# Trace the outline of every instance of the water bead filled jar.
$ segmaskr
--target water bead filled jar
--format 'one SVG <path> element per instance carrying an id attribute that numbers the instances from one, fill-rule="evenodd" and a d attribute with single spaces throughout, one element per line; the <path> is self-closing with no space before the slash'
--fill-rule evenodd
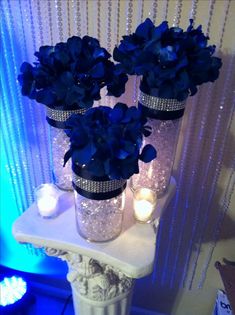
<path id="1" fill-rule="evenodd" d="M 76 220 L 78 233 L 85 238 L 90 241 L 102 242 L 110 240 L 116 237 L 121 233 L 122 227 L 123 213 L 125 201 L 125 190 L 119 195 L 110 199 L 102 200 L 95 200 L 89 199 L 79 194 L 75 191 Z"/>

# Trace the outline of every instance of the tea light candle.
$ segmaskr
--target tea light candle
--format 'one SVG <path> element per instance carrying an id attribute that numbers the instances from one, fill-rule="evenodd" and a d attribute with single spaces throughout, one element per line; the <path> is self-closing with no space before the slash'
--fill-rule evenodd
<path id="1" fill-rule="evenodd" d="M 38 187 L 35 192 L 36 200 L 37 205 L 39 213 L 42 217 L 48 218 L 56 216 L 57 212 L 58 205 L 59 191 L 57 187 L 53 184 L 43 184 Z"/>
<path id="2" fill-rule="evenodd" d="M 135 191 L 134 192 L 134 202 L 133 200 L 134 206 L 134 215 L 136 220 L 143 223 L 147 223 L 151 221 L 153 212 L 155 210 L 157 199 L 156 193 L 152 190 L 147 188 L 140 188 Z"/>

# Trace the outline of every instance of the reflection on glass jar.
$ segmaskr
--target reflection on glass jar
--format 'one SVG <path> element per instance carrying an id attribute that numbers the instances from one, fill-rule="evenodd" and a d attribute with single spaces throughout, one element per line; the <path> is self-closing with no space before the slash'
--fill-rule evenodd
<path id="1" fill-rule="evenodd" d="M 156 191 L 158 197 L 162 196 L 166 193 L 170 180 L 173 165 L 174 161 L 180 127 L 182 118 L 178 119 L 172 120 L 163 120 L 149 119 L 148 123 L 152 128 L 152 133 L 149 137 L 145 138 L 144 145 L 150 143 L 156 148 L 157 152 L 157 158 L 149 163 L 140 162 L 139 167 L 140 173 L 132 176 L 131 183 L 131 188 L 135 190 L 142 187 L 145 187 Z"/>
<path id="2" fill-rule="evenodd" d="M 73 190 L 72 185 L 72 176 L 71 163 L 70 159 L 66 164 L 64 168 L 63 166 L 64 162 L 64 155 L 68 150 L 70 145 L 69 140 L 64 130 L 64 129 L 57 128 L 50 126 L 51 140 L 51 145 L 53 168 L 53 174 L 54 182 L 57 186 L 58 187 L 63 190 Z"/>

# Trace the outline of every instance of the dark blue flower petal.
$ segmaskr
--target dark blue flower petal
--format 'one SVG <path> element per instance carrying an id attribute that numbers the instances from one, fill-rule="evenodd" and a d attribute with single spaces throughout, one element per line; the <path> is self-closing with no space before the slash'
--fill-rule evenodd
<path id="1" fill-rule="evenodd" d="M 150 162 L 154 159 L 156 158 L 157 154 L 156 150 L 152 145 L 148 144 L 143 148 L 143 149 L 140 155 L 140 160 L 141 160 L 146 163 Z"/>
<path id="2" fill-rule="evenodd" d="M 146 39 L 148 39 L 150 35 L 152 30 L 153 30 L 154 26 L 153 22 L 148 18 L 145 21 L 139 25 L 136 30 L 135 33 L 137 36 L 142 37 Z"/>
<path id="3" fill-rule="evenodd" d="M 73 59 L 75 60 L 80 56 L 82 49 L 82 41 L 80 37 L 76 36 L 72 36 L 67 40 L 68 48 L 69 51 Z"/>
<path id="4" fill-rule="evenodd" d="M 20 71 L 24 73 L 25 72 L 32 72 L 33 67 L 32 66 L 32 65 L 27 62 L 23 62 L 20 68 Z"/>
<path id="5" fill-rule="evenodd" d="M 168 29 L 168 23 L 167 21 L 163 21 L 159 26 L 155 27 L 152 31 L 152 37 L 155 41 L 160 39 L 161 38 L 163 33 Z"/>
<path id="6" fill-rule="evenodd" d="M 117 107 L 118 106 L 114 107 L 112 111 L 110 112 L 109 116 L 110 120 L 112 123 L 116 123 L 120 121 L 122 120 L 120 119 L 122 119 L 124 115 L 124 111 L 122 107 L 121 106 Z"/>
<path id="7" fill-rule="evenodd" d="M 82 114 L 72 114 L 66 121 L 66 126 L 70 128 L 71 127 L 75 130 L 77 128 L 82 128 L 83 124 Z"/>
<path id="8" fill-rule="evenodd" d="M 120 109 L 125 113 L 127 109 L 128 111 L 128 106 L 124 103 L 119 102 L 115 104 L 117 105 L 114 106 L 114 109 Z"/>
<path id="9" fill-rule="evenodd" d="M 49 67 L 53 66 L 53 62 L 54 48 L 53 46 L 41 46 L 39 50 L 39 52 L 35 52 L 34 56 L 35 55 L 37 57 L 40 64 L 41 65 L 47 66 Z M 38 63 L 39 62 L 35 63 L 37 65 Z"/>
<path id="10" fill-rule="evenodd" d="M 70 138 L 72 147 L 80 148 L 84 147 L 89 140 L 89 136 L 88 136 L 86 131 L 84 130 L 82 126 L 79 129 L 77 128 L 72 131 L 72 134 L 70 134 Z M 71 125 L 70 126 L 71 128 Z"/>
<path id="11" fill-rule="evenodd" d="M 54 104 L 54 103 L 57 99 L 55 94 L 49 89 L 43 89 L 45 90 L 38 91 L 36 95 L 36 101 L 38 102 L 49 106 Z"/>
<path id="12" fill-rule="evenodd" d="M 171 46 L 167 46 L 165 47 L 160 49 L 159 55 L 160 61 L 160 62 L 162 65 L 166 65 L 171 62 L 175 62 L 177 59 L 177 54 L 175 52 L 173 47 Z"/>
<path id="13" fill-rule="evenodd" d="M 113 56 L 114 60 L 120 62 L 126 57 L 124 53 L 119 49 L 116 47 L 115 47 L 113 52 Z"/>
<path id="14" fill-rule="evenodd" d="M 73 76 L 70 72 L 66 71 L 67 72 L 63 72 L 60 77 L 59 80 L 60 80 L 63 85 L 64 83 L 64 85 L 69 87 L 75 83 L 74 80 Z"/>
<path id="15" fill-rule="evenodd" d="M 87 166 L 87 170 L 90 172 L 91 172 L 92 175 L 97 176 L 103 176 L 107 175 L 105 171 L 105 170 L 104 166 L 103 161 L 92 159 L 94 160 L 91 160 Z"/>
<path id="16" fill-rule="evenodd" d="M 71 88 L 66 91 L 67 92 L 66 94 L 65 101 L 68 106 L 71 106 L 75 104 L 79 104 L 79 102 L 82 98 L 84 96 L 84 92 L 83 89 L 82 89 L 77 86 L 72 86 Z"/>
<path id="17" fill-rule="evenodd" d="M 130 141 L 123 141 L 122 145 L 125 151 L 130 155 L 130 154 L 134 154 L 139 148 L 135 145 L 137 144 Z"/>
<path id="18" fill-rule="evenodd" d="M 128 78 L 127 76 L 119 67 L 115 66 L 114 68 L 113 66 L 111 73 L 110 78 L 107 83 L 107 87 L 108 95 L 112 95 L 118 97 L 122 95 L 125 91 L 125 85 L 128 80 Z"/>
<path id="19" fill-rule="evenodd" d="M 134 174 L 138 174 L 139 172 L 138 160 L 138 156 L 132 156 L 134 157 L 127 158 L 127 159 L 122 161 L 121 166 L 122 166 L 121 169 L 122 173 L 121 174 L 121 178 L 127 179 L 131 177 Z"/>
<path id="20" fill-rule="evenodd" d="M 68 52 L 58 50 L 57 52 L 56 50 L 54 54 L 55 62 L 59 63 L 58 64 L 58 66 L 66 67 L 69 63 L 70 61 L 70 57 Z"/>
<path id="21" fill-rule="evenodd" d="M 131 121 L 139 120 L 141 116 L 141 115 L 140 111 L 135 107 L 133 106 L 127 109 L 123 118 L 122 121 L 123 122 L 127 123 Z"/>
<path id="22" fill-rule="evenodd" d="M 116 155 L 115 155 L 117 158 L 122 160 L 126 158 L 130 155 L 129 152 L 126 151 L 122 149 L 119 149 L 116 153 Z"/>
<path id="23" fill-rule="evenodd" d="M 190 23 L 187 29 L 187 32 L 190 32 L 193 28 L 193 19 L 190 19 L 189 21 Z"/>
<path id="24" fill-rule="evenodd" d="M 104 76 L 105 72 L 104 64 L 101 62 L 100 62 L 94 66 L 89 72 L 90 75 L 94 78 L 102 78 Z"/>
<path id="25" fill-rule="evenodd" d="M 96 151 L 96 147 L 94 146 L 92 142 L 88 142 L 84 147 L 79 149 L 75 149 L 72 154 L 72 158 L 73 162 L 78 163 L 81 165 L 86 164 L 88 164 L 92 158 Z"/>
<path id="26" fill-rule="evenodd" d="M 122 169 L 121 167 L 120 160 L 116 159 L 113 159 L 109 161 L 109 173 L 105 173 L 109 176 L 110 179 L 119 179 L 123 178 L 122 175 Z"/>
<path id="27" fill-rule="evenodd" d="M 102 58 L 107 59 L 111 57 L 111 56 L 106 49 L 100 47 L 96 47 L 93 53 L 94 60 L 95 59 Z"/>

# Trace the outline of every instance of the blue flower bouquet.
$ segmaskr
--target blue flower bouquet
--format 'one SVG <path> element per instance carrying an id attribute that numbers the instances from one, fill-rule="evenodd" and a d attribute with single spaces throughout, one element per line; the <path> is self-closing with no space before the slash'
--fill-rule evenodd
<path id="1" fill-rule="evenodd" d="M 122 222 L 122 216 L 125 196 L 124 193 L 127 179 L 139 172 L 139 168 L 138 164 L 139 160 L 145 163 L 152 161 L 156 156 L 156 151 L 153 146 L 149 144 L 142 148 L 143 136 L 149 136 L 151 132 L 151 128 L 146 125 L 147 120 L 136 107 L 127 107 L 127 105 L 122 103 L 117 103 L 113 108 L 102 106 L 90 109 L 83 115 L 79 114 L 73 115 L 67 120 L 66 124 L 68 128 L 67 133 L 70 139 L 70 148 L 66 153 L 64 158 L 65 164 L 70 158 L 72 159 L 73 181 L 73 185 L 75 193 L 75 201 L 78 232 L 84 237 L 92 241 L 106 241 L 114 238 L 121 232 Z"/>
<path id="2" fill-rule="evenodd" d="M 87 36 L 81 38 L 77 36 L 73 36 L 64 43 L 59 43 L 54 46 L 42 46 L 35 54 L 37 61 L 32 65 L 26 62 L 21 65 L 21 73 L 18 78 L 22 88 L 22 94 L 46 106 L 47 116 L 46 118 L 51 127 L 51 134 L 53 169 L 54 180 L 58 187 L 65 190 L 72 190 L 71 179 L 71 168 L 69 165 L 63 169 L 63 156 L 68 147 L 68 138 L 64 132 L 65 126 L 65 122 L 73 113 L 83 113 L 89 108 L 93 106 L 94 101 L 101 99 L 100 90 L 104 87 L 106 87 L 108 94 L 118 97 L 125 91 L 125 84 L 127 81 L 127 75 L 120 71 L 110 59 L 111 56 L 106 49 L 101 47 L 97 39 Z"/>
<path id="3" fill-rule="evenodd" d="M 158 152 L 158 159 L 153 161 L 149 166 L 141 164 L 141 171 L 139 175 L 133 177 L 132 184 L 134 189 L 140 186 L 146 186 L 157 191 L 158 196 L 162 196 L 167 190 L 169 184 L 180 126 L 180 119 L 184 113 L 186 99 L 190 96 L 195 95 L 198 90 L 198 86 L 207 82 L 213 82 L 219 77 L 219 70 L 222 64 L 221 59 L 217 57 L 213 56 L 215 49 L 215 45 L 208 45 L 208 37 L 203 34 L 201 26 L 194 28 L 192 19 L 186 31 L 178 27 L 169 27 L 167 21 L 162 22 L 159 26 L 155 26 L 150 19 L 147 19 L 139 25 L 134 33 L 127 36 L 123 36 L 119 46 L 114 49 L 113 54 L 114 59 L 119 62 L 117 66 L 120 70 L 132 75 L 141 76 L 139 96 L 139 106 L 145 116 L 150 118 L 149 124 L 152 126 L 152 135 L 147 139 L 147 143 L 157 144 Z"/>

